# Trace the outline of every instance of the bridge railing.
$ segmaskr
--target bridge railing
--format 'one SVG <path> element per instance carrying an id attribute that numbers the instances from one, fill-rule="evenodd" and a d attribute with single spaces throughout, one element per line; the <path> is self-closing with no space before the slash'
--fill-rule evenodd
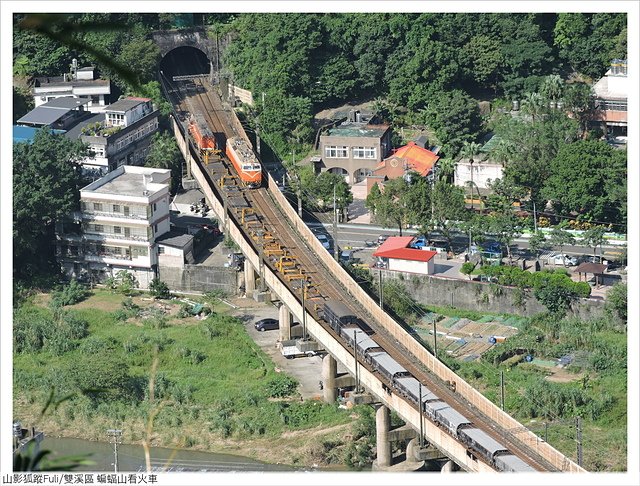
<path id="1" fill-rule="evenodd" d="M 274 179 L 269 175 L 269 191 L 295 229 L 318 255 L 325 255 L 323 262 L 336 279 L 346 288 L 352 298 L 357 300 L 374 319 L 381 323 L 398 344 L 403 346 L 431 371 L 442 379 L 456 382 L 456 392 L 489 418 L 521 442 L 544 458 L 560 471 L 579 472 L 583 469 L 536 435 L 524 427 L 516 420 L 498 407 L 437 359 L 400 325 L 381 309 L 375 301 L 358 285 L 337 261 L 333 259 L 308 227 L 300 218 L 279 189 Z"/>
<path id="2" fill-rule="evenodd" d="M 584 472 L 584 469 L 524 427 L 516 420 L 498 407 L 437 359 L 376 304 L 376 303 L 351 277 L 337 261 L 333 259 L 308 227 L 300 218 L 279 189 L 275 180 L 268 174 L 268 189 L 273 199 L 287 218 L 292 228 L 296 230 L 314 252 L 320 256 L 324 255 L 323 263 L 353 298 L 357 300 L 373 318 L 379 322 L 396 341 L 411 353 L 432 372 L 443 380 L 455 381 L 457 393 L 516 439 L 541 456 L 559 470 L 567 472 Z M 223 214 L 224 210 L 218 195 L 211 189 L 214 185 L 210 177 L 200 166 L 199 162 L 194 159 L 192 172 L 216 213 Z M 257 269 L 259 265 L 258 256 L 256 250 L 239 229 L 237 225 L 230 225 L 231 236 L 241 247 L 247 257 Z M 239 134 L 248 139 L 235 113 L 231 111 L 230 120 Z"/>

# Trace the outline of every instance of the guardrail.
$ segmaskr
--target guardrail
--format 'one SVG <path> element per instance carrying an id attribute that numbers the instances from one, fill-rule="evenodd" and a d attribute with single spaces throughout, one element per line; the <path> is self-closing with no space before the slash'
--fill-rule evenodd
<path id="1" fill-rule="evenodd" d="M 273 177 L 268 174 L 268 190 L 272 198 L 289 221 L 290 225 L 316 254 L 328 257 L 323 259 L 323 263 L 356 301 L 376 320 L 380 323 L 394 339 L 441 379 L 456 382 L 456 392 L 492 421 L 514 436 L 514 439 L 537 453 L 559 470 L 567 472 L 584 472 L 585 470 L 527 429 L 520 423 L 498 407 L 437 359 L 400 325 L 381 309 L 375 302 L 326 251 L 319 241 L 297 214 L 280 191 Z M 213 192 L 214 183 L 210 177 L 201 167 L 197 160 L 192 160 L 192 173 L 214 210 L 219 216 L 224 215 L 224 208 L 218 195 Z M 228 214 L 229 219 L 235 223 L 229 225 L 229 234 L 238 245 L 254 268 L 260 268 L 258 251 L 254 246 L 242 233 L 234 215 Z M 297 299 L 275 275 L 265 265 L 265 277 L 270 287 L 279 295 L 286 293 L 297 302 L 297 306 L 288 301 L 291 309 L 298 318 L 302 316 L 301 305 Z M 246 138 L 246 134 L 233 112 L 232 117 L 235 127 L 240 126 L 240 134 Z M 316 333 L 329 335 L 305 312 L 309 320 L 319 326 Z M 178 126 L 178 131 L 174 125 L 174 131 L 183 132 L 174 117 L 172 122 Z"/>

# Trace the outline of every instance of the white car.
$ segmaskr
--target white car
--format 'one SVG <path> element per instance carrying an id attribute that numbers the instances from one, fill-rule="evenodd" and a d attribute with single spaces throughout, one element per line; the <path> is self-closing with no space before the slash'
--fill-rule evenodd
<path id="1" fill-rule="evenodd" d="M 566 254 L 557 254 L 549 257 L 548 262 L 553 265 L 558 265 L 573 266 L 577 265 L 577 258 Z"/>
<path id="2" fill-rule="evenodd" d="M 316 238 L 320 241 L 322 245 L 325 249 L 329 250 L 331 246 L 329 241 L 327 235 L 323 234 L 316 234 Z"/>

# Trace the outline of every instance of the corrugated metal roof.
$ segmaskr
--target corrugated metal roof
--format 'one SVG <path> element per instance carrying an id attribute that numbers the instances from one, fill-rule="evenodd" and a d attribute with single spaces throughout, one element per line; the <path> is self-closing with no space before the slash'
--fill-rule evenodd
<path id="1" fill-rule="evenodd" d="M 426 262 L 432 259 L 438 253 L 431 251 L 411 248 L 407 248 L 413 239 L 413 235 L 408 237 L 389 237 L 372 256 L 379 257 L 415 261 L 419 261 Z"/>
<path id="2" fill-rule="evenodd" d="M 407 370 L 403 367 L 394 359 L 386 352 L 382 351 L 370 353 L 369 355 L 379 366 L 388 372 L 392 375 L 394 375 L 397 373 L 406 372 Z"/>

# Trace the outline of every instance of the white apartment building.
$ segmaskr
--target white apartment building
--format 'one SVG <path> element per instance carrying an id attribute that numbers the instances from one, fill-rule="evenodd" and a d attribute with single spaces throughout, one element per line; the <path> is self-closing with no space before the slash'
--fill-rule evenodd
<path id="1" fill-rule="evenodd" d="M 170 200 L 169 187 L 171 170 L 128 166 L 121 166 L 80 190 L 81 211 L 72 219 L 57 226 L 57 257 L 65 273 L 71 277 L 99 282 L 116 275 L 121 270 L 126 270 L 135 276 L 141 288 L 146 289 L 157 272 L 158 254 L 156 239 L 170 231 L 169 208 Z"/>
<path id="2" fill-rule="evenodd" d="M 152 100 L 145 98 L 128 97 L 105 107 L 103 112 L 86 119 L 66 132 L 66 136 L 72 139 L 80 139 L 88 144 L 94 155 L 81 162 L 85 170 L 97 172 L 103 174 L 123 165 L 143 165 L 150 146 L 151 137 L 158 129 L 159 110 L 154 109 Z"/>
<path id="3" fill-rule="evenodd" d="M 102 111 L 107 104 L 110 93 L 110 80 L 97 78 L 94 67 L 91 66 L 78 69 L 71 73 L 62 76 L 50 77 L 37 77 L 35 81 L 33 92 L 35 108 L 54 99 L 62 97 L 72 97 L 77 98 L 82 97 L 88 99 L 88 110 L 95 113 Z"/>

